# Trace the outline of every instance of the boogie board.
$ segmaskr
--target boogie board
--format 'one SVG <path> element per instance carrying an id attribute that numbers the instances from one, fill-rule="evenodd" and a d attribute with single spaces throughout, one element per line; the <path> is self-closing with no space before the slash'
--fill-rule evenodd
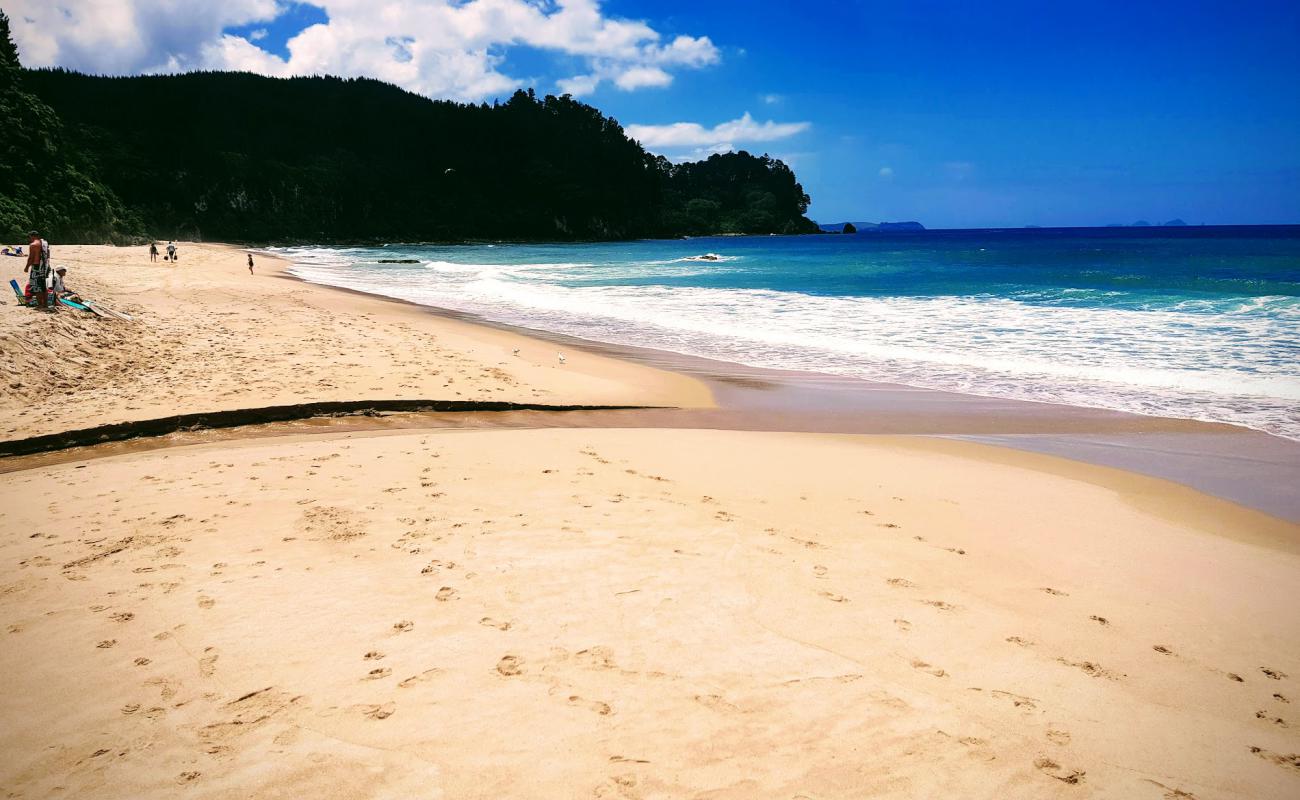
<path id="1" fill-rule="evenodd" d="M 9 283 L 16 295 L 20 304 L 24 306 L 28 304 L 27 298 L 15 279 L 10 279 Z"/>
<path id="2" fill-rule="evenodd" d="M 93 311 L 93 309 L 86 305 L 66 298 L 58 298 L 58 303 L 83 311 Z"/>

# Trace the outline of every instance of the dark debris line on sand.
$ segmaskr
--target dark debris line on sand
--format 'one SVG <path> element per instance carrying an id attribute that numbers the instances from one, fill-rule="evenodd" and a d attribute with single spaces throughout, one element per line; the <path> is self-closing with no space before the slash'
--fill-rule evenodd
<path id="1" fill-rule="evenodd" d="M 572 411 L 639 410 L 651 407 L 639 406 L 553 405 L 484 401 L 417 400 L 363 400 L 359 401 L 329 401 L 258 408 L 185 414 L 154 419 L 117 423 L 8 441 L 0 441 L 0 456 L 21 456 L 144 437 L 162 436 L 177 432 L 291 421 L 320 417 L 355 416 L 374 416 L 382 413 L 441 412 Z"/>

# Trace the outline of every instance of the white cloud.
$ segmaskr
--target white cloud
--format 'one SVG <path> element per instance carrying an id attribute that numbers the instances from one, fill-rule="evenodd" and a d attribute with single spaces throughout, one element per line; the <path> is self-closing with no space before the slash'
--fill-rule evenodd
<path id="1" fill-rule="evenodd" d="M 625 71 L 615 78 L 615 84 L 621 89 L 628 91 L 646 87 L 661 87 L 670 84 L 673 77 L 659 67 L 635 67 Z"/>
<path id="2" fill-rule="evenodd" d="M 769 93 L 759 96 L 762 102 L 767 105 L 776 105 L 781 103 L 784 99 L 782 95 Z"/>
<path id="3" fill-rule="evenodd" d="M 568 94 L 579 97 L 592 93 L 601 81 L 598 75 L 579 75 L 557 81 L 557 87 L 561 93 Z"/>
<path id="4" fill-rule="evenodd" d="M 670 85 L 674 70 L 701 68 L 717 62 L 721 54 L 708 37 L 677 36 L 669 42 L 646 22 L 605 16 L 598 0 L 317 0 L 329 21 L 308 27 L 287 41 L 288 58 L 269 53 L 254 43 L 265 39 L 262 27 L 245 38 L 225 33 L 230 28 L 271 23 L 288 9 L 290 0 L 5 0 L 23 61 L 29 66 L 59 66 L 103 75 L 214 69 L 238 69 L 273 75 L 329 74 L 374 77 L 432 97 L 478 100 L 518 88 L 523 82 L 503 72 L 504 54 L 513 46 L 527 46 L 585 60 L 586 72 L 556 82 L 559 89 L 577 95 L 590 94 L 606 81 L 625 91 Z"/>
<path id="5" fill-rule="evenodd" d="M 882 166 L 878 172 L 879 177 L 886 179 L 891 179 L 894 175 L 894 171 L 892 167 L 888 166 Z"/>
<path id="6" fill-rule="evenodd" d="M 809 129 L 812 123 L 805 122 L 779 123 L 770 120 L 759 123 L 747 111 L 741 118 L 706 128 L 698 123 L 682 122 L 665 125 L 627 125 L 626 131 L 630 137 L 637 140 L 650 149 L 696 148 L 706 150 L 724 145 L 730 149 L 733 143 L 775 141 L 793 136 Z"/>

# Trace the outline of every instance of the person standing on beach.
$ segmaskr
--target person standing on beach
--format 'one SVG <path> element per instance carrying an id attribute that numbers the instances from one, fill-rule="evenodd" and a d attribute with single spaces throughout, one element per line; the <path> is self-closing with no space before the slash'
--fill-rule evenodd
<path id="1" fill-rule="evenodd" d="M 41 238 L 39 232 L 34 230 L 29 232 L 29 254 L 23 271 L 29 275 L 28 279 L 33 293 L 39 301 L 38 306 L 46 311 L 53 311 L 46 285 L 49 269 L 48 243 Z"/>
<path id="2" fill-rule="evenodd" d="M 168 245 L 166 246 L 167 256 L 165 260 L 176 262 L 176 251 L 177 249 L 174 241 L 169 241 Z"/>
<path id="3" fill-rule="evenodd" d="M 248 257 L 247 264 L 250 275 L 254 275 L 254 262 L 253 255 L 249 252 Z"/>
<path id="4" fill-rule="evenodd" d="M 154 243 L 151 243 L 149 250 L 151 262 L 156 262 L 158 255 L 158 249 L 155 241 Z"/>

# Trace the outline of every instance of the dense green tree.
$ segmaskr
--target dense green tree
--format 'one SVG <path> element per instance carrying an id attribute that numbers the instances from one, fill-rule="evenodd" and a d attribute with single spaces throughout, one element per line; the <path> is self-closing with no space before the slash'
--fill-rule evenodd
<path id="1" fill-rule="evenodd" d="M 9 86 L 21 80 L 27 94 L 5 100 L 21 114 L 37 113 L 43 121 L 5 153 L 0 212 L 20 227 L 41 217 L 58 241 L 96 241 L 146 232 L 159 238 L 200 238 L 237 241 L 317 242 L 606 239 L 710 233 L 792 233 L 816 230 L 804 216 L 809 200 L 785 163 L 739 152 L 679 166 L 649 154 L 612 119 L 574 99 L 519 91 L 503 103 L 470 105 L 431 100 L 374 80 L 325 77 L 274 79 L 239 72 L 127 77 L 92 77 L 60 70 L 22 71 L 10 43 L 4 56 Z M 41 163 L 59 163 L 61 192 L 32 184 Z"/>
<path id="2" fill-rule="evenodd" d="M 24 75 L 10 31 L 8 17 L 0 10 L 0 119 L 5 120 L 5 135 L 0 146 L 0 241 L 25 242 L 25 232 L 35 227 L 51 238 L 64 237 L 102 241 L 120 240 L 140 231 L 140 222 L 125 211 L 114 193 L 98 181 L 77 147 L 66 142 L 62 123 L 53 109 L 24 87 Z"/>

